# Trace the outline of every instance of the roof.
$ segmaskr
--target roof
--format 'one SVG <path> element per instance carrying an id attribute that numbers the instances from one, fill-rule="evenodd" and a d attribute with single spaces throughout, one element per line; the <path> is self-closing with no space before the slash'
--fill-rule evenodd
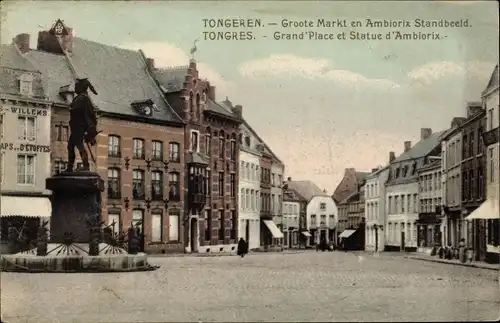
<path id="1" fill-rule="evenodd" d="M 295 190 L 289 187 L 288 186 L 285 190 L 284 188 L 283 197 L 283 201 L 290 201 L 307 202 L 307 199 L 306 199 Z"/>
<path id="2" fill-rule="evenodd" d="M 362 182 L 372 173 L 368 172 L 356 172 L 355 175 L 358 183 Z"/>
<path id="3" fill-rule="evenodd" d="M 50 99 L 56 102 L 65 103 L 59 96 L 59 87 L 74 83 L 75 78 L 88 78 L 98 92 L 96 96 L 90 95 L 99 110 L 109 113 L 133 116 L 138 116 L 138 112 L 130 104 L 135 101 L 144 101 L 150 98 L 157 107 L 150 117 L 140 115 L 146 119 L 153 119 L 182 124 L 182 120 L 165 100 L 160 90 L 147 70 L 145 58 L 141 52 L 111 46 L 79 38 L 74 38 L 73 47 L 71 58 L 71 64 L 78 75 L 74 75 L 71 69 L 69 60 L 63 55 L 59 55 L 37 50 L 30 51 L 26 55 L 43 72 Z"/>
<path id="4" fill-rule="evenodd" d="M 157 68 L 153 71 L 153 75 L 158 82 L 163 86 L 162 90 L 166 93 L 178 92 L 184 88 L 183 84 L 188 73 L 188 66 L 183 66 L 181 67 L 163 68 L 159 69 Z"/>
<path id="5" fill-rule="evenodd" d="M 23 56 L 13 44 L 6 45 L 0 45 L 0 66 L 8 68 L 21 70 L 28 71 L 38 72 L 38 70 L 34 64 L 33 64 Z"/>
<path id="6" fill-rule="evenodd" d="M 318 196 L 325 196 L 330 197 L 329 195 L 324 192 L 315 184 L 311 181 L 307 180 L 303 181 L 293 181 L 287 182 L 289 188 L 295 191 L 307 200 L 311 200 L 313 197 Z"/>
<path id="7" fill-rule="evenodd" d="M 221 104 L 211 100 L 211 99 L 206 100 L 208 101 L 207 109 L 211 111 L 215 112 L 219 114 L 228 116 L 234 118 L 236 117 L 232 112 L 231 110 Z"/>
<path id="8" fill-rule="evenodd" d="M 387 170 L 390 166 L 391 165 L 387 165 L 383 167 L 382 167 L 371 173 L 367 176 L 367 180 L 369 178 L 373 178 L 380 174 L 381 173 L 385 170 Z"/>
<path id="9" fill-rule="evenodd" d="M 242 122 L 252 133 L 264 146 L 267 151 L 272 155 L 272 157 L 276 159 L 279 163 L 283 164 L 283 163 L 279 158 L 266 143 L 258 134 L 249 124 L 244 118 L 242 118 Z M 220 102 L 221 105 L 229 109 L 233 108 L 231 101 L 229 101 L 227 97 L 224 101 Z"/>
<path id="10" fill-rule="evenodd" d="M 482 93 L 482 97 L 492 90 L 499 87 L 499 81 L 500 74 L 499 76 L 499 65 L 497 64 L 494 69 L 493 71 L 486 87 Z"/>
<path id="11" fill-rule="evenodd" d="M 395 159 L 392 163 L 399 162 L 406 160 L 414 159 L 423 157 L 429 154 L 439 144 L 441 139 L 441 135 L 445 133 L 445 131 L 442 131 L 433 133 L 428 139 L 421 140 L 416 144 L 408 151 L 402 154 Z"/>

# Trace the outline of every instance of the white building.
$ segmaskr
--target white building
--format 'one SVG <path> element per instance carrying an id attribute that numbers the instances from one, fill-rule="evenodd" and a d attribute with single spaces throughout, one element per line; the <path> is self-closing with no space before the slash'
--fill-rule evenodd
<path id="1" fill-rule="evenodd" d="M 306 213 L 306 228 L 311 234 L 309 245 L 318 244 L 323 238 L 328 242 L 335 242 L 337 239 L 337 234 L 336 229 L 338 218 L 338 212 L 336 204 L 331 197 L 326 192 L 322 190 L 311 181 L 292 181 L 290 177 L 287 183 L 289 188 L 295 191 L 307 200 Z"/>
<path id="2" fill-rule="evenodd" d="M 444 132 L 434 133 L 428 128 L 421 128 L 421 139 L 415 146 L 411 147 L 411 142 L 407 141 L 404 144 L 404 153 L 391 162 L 390 167 L 389 179 L 386 184 L 386 202 L 388 212 L 387 221 L 387 230 L 385 230 L 385 240 L 386 244 L 385 249 L 391 251 L 397 251 L 401 250 L 412 251 L 417 251 L 417 240 L 418 200 L 418 177 L 417 170 L 421 167 L 426 164 L 428 156 L 435 156 L 441 153 L 440 137 Z"/>
<path id="3" fill-rule="evenodd" d="M 260 247 L 260 208 L 261 204 L 260 197 L 260 183 L 261 177 L 260 162 L 260 158 L 262 154 L 262 142 L 246 122 L 241 123 L 240 147 L 239 156 L 240 161 L 239 176 L 239 186 L 240 190 L 239 195 L 239 238 L 244 238 L 249 244 L 249 249 L 255 249 Z"/>
<path id="4" fill-rule="evenodd" d="M 486 113 L 486 128 L 483 135 L 485 147 L 486 157 L 487 198 L 485 202 L 468 216 L 466 220 L 487 220 L 486 260 L 487 262 L 498 263 L 500 256 L 500 210 L 499 206 L 500 202 L 500 149 L 499 145 L 500 129 L 499 125 L 500 121 L 499 92 L 499 66 L 497 65 L 493 72 L 486 88 L 482 94 L 483 103 Z"/>
<path id="5" fill-rule="evenodd" d="M 428 163 L 418 170 L 419 178 L 419 204 L 418 235 L 418 252 L 431 253 L 433 246 L 441 244 L 441 238 L 442 234 L 441 227 L 442 186 L 441 171 L 441 158 L 437 158 L 428 162 Z"/>
<path id="6" fill-rule="evenodd" d="M 385 243 L 384 236 L 384 231 L 387 227 L 387 222 L 385 202 L 385 194 L 386 196 L 385 183 L 387 182 L 389 174 L 389 166 L 388 166 L 374 170 L 371 174 L 366 177 L 365 192 L 365 219 L 366 223 L 365 238 L 365 250 L 370 251 L 383 251 Z"/>
<path id="7" fill-rule="evenodd" d="M 45 189 L 45 179 L 51 175 L 50 159 L 51 143 L 51 111 L 50 102 L 45 99 L 44 90 L 42 86 L 42 75 L 24 55 L 22 49 L 29 49 L 29 35 L 22 34 L 16 37 L 17 45 L 1 45 L 0 50 L 0 104 L 0 137 L 1 209 L 0 218 L 1 236 L 0 253 L 5 245 L 9 226 L 13 226 L 19 231 L 31 233 L 30 239 L 36 239 L 37 228 L 42 220 L 50 220 L 51 213 L 50 192 Z"/>
<path id="8" fill-rule="evenodd" d="M 282 222 L 284 236 L 284 240 L 283 244 L 285 248 L 291 248 L 299 246 L 299 230 L 300 208 L 300 202 L 291 200 L 287 200 L 286 195 L 283 204 L 283 224 Z"/>

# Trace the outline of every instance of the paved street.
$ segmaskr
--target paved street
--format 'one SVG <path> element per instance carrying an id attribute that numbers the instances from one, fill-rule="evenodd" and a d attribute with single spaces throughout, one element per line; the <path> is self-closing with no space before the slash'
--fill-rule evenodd
<path id="1" fill-rule="evenodd" d="M 400 255 L 385 254 L 378 256 L 337 252 L 305 252 L 296 254 L 254 254 L 242 259 L 238 257 L 165 257 L 151 258 L 151 263 L 161 265 L 161 269 L 151 272 L 116 274 L 33 274 L 1 273 L 1 287 L 2 319 L 8 322 L 136 322 L 195 321 L 447 321 L 492 320 L 499 317 L 499 295 L 498 272 L 495 271 L 407 259 Z"/>

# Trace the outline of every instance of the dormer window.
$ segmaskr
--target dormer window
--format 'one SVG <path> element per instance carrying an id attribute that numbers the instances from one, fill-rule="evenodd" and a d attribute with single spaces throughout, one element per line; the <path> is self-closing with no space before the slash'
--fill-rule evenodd
<path id="1" fill-rule="evenodd" d="M 131 105 L 135 111 L 142 115 L 149 117 L 153 115 L 153 110 L 157 110 L 157 108 L 155 104 L 151 99 L 146 99 L 148 100 L 136 101 L 132 101 Z"/>
<path id="2" fill-rule="evenodd" d="M 24 96 L 31 96 L 32 94 L 32 88 L 33 76 L 30 74 L 22 74 L 19 80 L 19 85 L 20 89 L 19 90 L 21 95 Z"/>
<path id="3" fill-rule="evenodd" d="M 245 139 L 245 144 L 248 148 L 249 146 L 250 148 L 251 140 L 249 136 L 246 136 Z"/>

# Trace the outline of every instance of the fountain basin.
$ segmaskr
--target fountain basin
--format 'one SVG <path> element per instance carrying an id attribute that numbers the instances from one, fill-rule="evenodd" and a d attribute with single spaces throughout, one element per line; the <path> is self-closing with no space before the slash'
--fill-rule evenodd
<path id="1" fill-rule="evenodd" d="M 128 254 L 122 249 L 118 248 L 114 248 L 102 242 L 99 246 L 100 254 L 97 256 L 90 256 L 84 251 L 88 251 L 88 245 L 82 244 L 74 244 L 69 249 L 70 255 L 66 252 L 62 252 L 58 255 L 56 250 L 45 256 L 36 256 L 36 248 L 26 252 L 9 255 L 2 255 L 0 258 L 0 267 L 2 271 L 38 273 L 44 272 L 63 273 L 96 272 L 123 272 L 144 271 L 153 270 L 157 268 L 148 264 L 146 253 Z M 53 248 L 54 244 L 49 244 L 49 251 Z M 109 252 L 113 248 L 113 253 Z"/>

